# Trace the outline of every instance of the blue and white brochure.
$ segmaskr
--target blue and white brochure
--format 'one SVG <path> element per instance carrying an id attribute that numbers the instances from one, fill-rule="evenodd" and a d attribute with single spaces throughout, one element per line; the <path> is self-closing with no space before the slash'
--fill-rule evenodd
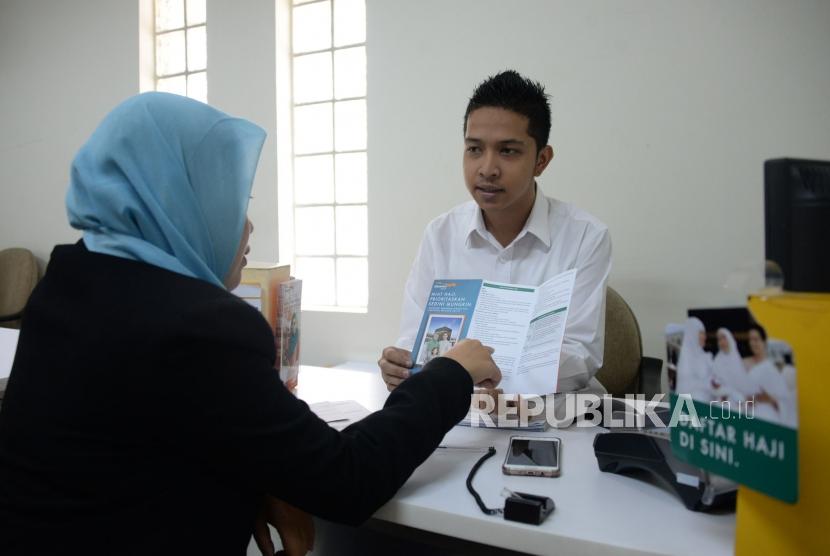
<path id="1" fill-rule="evenodd" d="M 546 394 L 555 392 L 558 379 L 559 358 L 577 269 L 573 269 L 562 273 L 537 286 L 509 284 L 477 279 L 440 279 L 434 281 L 412 352 L 414 373 L 432 359 L 443 355 L 462 338 L 473 338 L 494 349 L 493 358 L 500 369 L 503 377 L 499 386 L 505 393 Z"/>

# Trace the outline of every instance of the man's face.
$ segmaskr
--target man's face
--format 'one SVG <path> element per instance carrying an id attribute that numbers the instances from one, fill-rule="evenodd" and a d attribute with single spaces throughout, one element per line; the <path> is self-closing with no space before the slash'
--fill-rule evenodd
<path id="1" fill-rule="evenodd" d="M 470 113 L 467 121 L 463 166 L 466 185 L 474 200 L 485 213 L 503 212 L 507 214 L 515 212 L 516 217 L 526 218 L 533 202 L 535 177 L 540 176 L 553 156 L 552 148 L 546 146 L 537 154 L 537 147 L 534 140 L 528 133 L 528 118 L 510 110 L 493 107 L 482 107 Z"/>

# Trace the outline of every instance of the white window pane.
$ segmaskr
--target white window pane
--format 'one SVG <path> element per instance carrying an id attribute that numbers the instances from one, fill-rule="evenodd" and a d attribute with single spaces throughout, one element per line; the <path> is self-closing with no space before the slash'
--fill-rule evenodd
<path id="1" fill-rule="evenodd" d="M 334 258 L 309 258 L 297 257 L 295 261 L 296 271 L 296 277 L 303 281 L 302 294 L 302 306 L 333 306 L 335 302 L 335 275 Z"/>
<path id="2" fill-rule="evenodd" d="M 332 99 L 332 61 L 331 52 L 313 54 L 295 57 L 293 63 L 294 103 L 302 103 Z"/>
<path id="3" fill-rule="evenodd" d="M 336 209 L 336 233 L 337 255 L 368 255 L 367 207 L 363 205 L 361 206 L 338 206 Z"/>
<path id="4" fill-rule="evenodd" d="M 187 96 L 196 100 L 207 103 L 207 76 L 206 72 L 198 72 L 187 76 Z"/>
<path id="5" fill-rule="evenodd" d="M 299 5 L 307 3 L 316 0 L 293 0 L 293 5 Z"/>
<path id="6" fill-rule="evenodd" d="M 187 12 L 187 25 L 196 25 L 206 23 L 206 0 L 187 0 L 186 4 Z"/>
<path id="7" fill-rule="evenodd" d="M 312 4 L 293 8 L 292 17 L 292 26 L 293 48 L 294 54 L 298 53 L 331 48 L 331 7 L 329 1 Z"/>
<path id="8" fill-rule="evenodd" d="M 348 150 L 357 150 L 366 149 L 367 140 L 366 105 L 366 100 L 355 100 L 335 103 L 335 150 L 341 151 Z"/>
<path id="9" fill-rule="evenodd" d="M 366 307 L 368 304 L 368 262 L 366 258 L 337 258 L 337 302 L 338 306 L 354 307 Z"/>
<path id="10" fill-rule="evenodd" d="M 184 0 L 156 0 L 155 7 L 156 31 L 159 32 L 171 29 L 184 27 Z"/>
<path id="11" fill-rule="evenodd" d="M 366 96 L 366 52 L 365 47 L 361 47 L 351 48 L 335 51 L 335 97 L 340 98 L 357 97 Z"/>
<path id="12" fill-rule="evenodd" d="M 301 154 L 330 151 L 332 150 L 332 103 L 324 103 L 295 107 L 294 112 L 294 154 Z"/>
<path id="13" fill-rule="evenodd" d="M 366 32 L 365 0 L 335 0 L 334 7 L 334 46 L 340 46 L 365 42 Z"/>
<path id="14" fill-rule="evenodd" d="M 335 159 L 335 165 L 336 203 L 367 203 L 367 154 L 363 152 L 356 153 L 336 154 Z"/>
<path id="15" fill-rule="evenodd" d="M 185 63 L 185 36 L 184 31 L 177 31 L 156 36 L 156 71 L 158 76 L 163 76 L 177 73 L 184 72 L 186 68 Z"/>
<path id="16" fill-rule="evenodd" d="M 310 156 L 298 157 L 294 159 L 294 201 L 296 205 L 333 203 L 333 155 L 320 155 L 318 156 Z"/>
<path id="17" fill-rule="evenodd" d="M 188 71 L 197 71 L 206 69 L 207 63 L 206 30 L 206 26 L 200 26 L 187 30 L 187 67 Z"/>
<path id="18" fill-rule="evenodd" d="M 310 207 L 304 208 L 296 207 L 295 212 L 295 247 L 297 255 L 334 255 L 334 212 L 332 206 L 327 207 Z"/>
<path id="19" fill-rule="evenodd" d="M 186 96 L 187 94 L 187 84 L 186 77 L 183 75 L 170 78 L 165 78 L 157 80 L 156 89 L 157 91 L 171 93 Z"/>

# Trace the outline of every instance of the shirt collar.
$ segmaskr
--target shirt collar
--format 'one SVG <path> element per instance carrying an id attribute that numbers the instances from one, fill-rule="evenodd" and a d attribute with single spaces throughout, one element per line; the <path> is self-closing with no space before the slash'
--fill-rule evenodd
<path id="1" fill-rule="evenodd" d="M 470 248 L 473 233 L 477 233 L 482 239 L 487 239 L 489 234 L 486 228 L 481 210 L 473 200 L 474 209 L 467 227 L 466 240 L 466 246 Z"/>
<path id="2" fill-rule="evenodd" d="M 549 219 L 549 202 L 547 198 L 537 186 L 535 199 L 533 207 L 523 230 L 518 237 L 520 237 L 526 232 L 532 234 L 536 237 L 548 248 L 551 246 L 551 231 Z"/>
<path id="3" fill-rule="evenodd" d="M 549 211 L 548 200 L 538 187 L 537 184 L 535 199 L 531 212 L 522 230 L 518 235 L 514 242 L 522 238 L 525 234 L 529 233 L 533 235 L 543 243 L 546 248 L 550 248 L 551 242 L 551 234 L 549 222 Z M 469 222 L 466 235 L 466 246 L 470 248 L 471 242 L 471 237 L 474 231 L 483 239 L 491 238 L 491 234 L 487 231 L 482 212 L 476 204 L 472 216 Z"/>

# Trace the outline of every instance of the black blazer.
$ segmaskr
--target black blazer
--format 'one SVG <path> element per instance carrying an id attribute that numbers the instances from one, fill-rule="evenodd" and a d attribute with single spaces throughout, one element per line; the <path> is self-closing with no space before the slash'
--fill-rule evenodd
<path id="1" fill-rule="evenodd" d="M 81 243 L 55 248 L 45 276 L 33 294 L 24 314 L 17 352 L 0 414 L 0 554 L 245 554 L 262 494 L 268 492 L 320 517 L 359 525 L 392 496 L 468 409 L 473 384 L 467 372 L 454 361 L 441 357 L 398 387 L 388 398 L 384 409 L 337 433 L 284 388 L 273 366 L 275 355 L 271 329 L 256 310 L 223 289 L 151 265 L 87 251 Z"/>

